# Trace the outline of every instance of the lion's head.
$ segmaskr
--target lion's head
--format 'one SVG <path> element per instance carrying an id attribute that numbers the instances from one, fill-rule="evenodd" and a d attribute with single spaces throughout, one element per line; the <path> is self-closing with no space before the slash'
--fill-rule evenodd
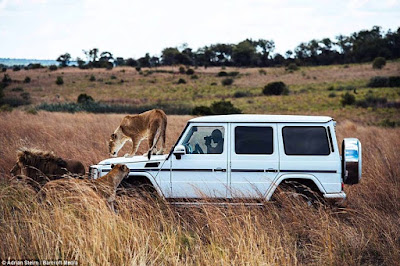
<path id="1" fill-rule="evenodd" d="M 111 136 L 108 144 L 109 148 L 109 153 L 111 157 L 117 157 L 118 152 L 129 138 L 124 135 L 120 130 L 116 130 Z"/>

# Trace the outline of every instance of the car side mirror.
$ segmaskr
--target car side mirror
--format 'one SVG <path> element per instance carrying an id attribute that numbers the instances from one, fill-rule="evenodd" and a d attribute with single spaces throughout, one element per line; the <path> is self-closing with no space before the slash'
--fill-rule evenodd
<path id="1" fill-rule="evenodd" d="M 175 155 L 178 160 L 181 159 L 181 156 L 186 154 L 186 150 L 184 145 L 179 145 L 175 146 L 175 147 L 173 151 L 174 156 Z"/>

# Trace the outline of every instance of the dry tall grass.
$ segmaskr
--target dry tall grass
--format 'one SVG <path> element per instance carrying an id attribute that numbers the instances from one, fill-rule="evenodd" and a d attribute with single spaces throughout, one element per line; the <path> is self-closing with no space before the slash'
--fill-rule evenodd
<path id="1" fill-rule="evenodd" d="M 288 265 L 300 264 L 357 265 L 361 264 L 386 265 L 398 265 L 400 260 L 400 169 L 398 163 L 400 159 L 399 130 L 361 126 L 350 122 L 339 122 L 337 129 L 340 139 L 349 136 L 357 137 L 362 141 L 364 150 L 364 175 L 361 184 L 345 188 L 348 195 L 347 208 L 326 207 L 310 208 L 296 202 L 287 202 L 281 207 L 268 203 L 262 208 L 205 206 L 196 208 L 175 208 L 158 201 L 149 202 L 124 196 L 117 199 L 119 214 L 111 213 L 105 203 L 85 194 L 39 201 L 34 192 L 5 178 L 0 182 L 0 259 L 8 258 L 21 259 L 77 259 L 84 265 L 191 264 L 209 265 L 218 264 L 243 264 L 256 265 L 265 264 Z M 0 166 L 4 177 L 14 161 L 15 149 L 23 145 L 53 150 L 61 156 L 82 160 L 86 165 L 97 162 L 107 156 L 105 141 L 118 124 L 122 115 L 105 115 L 41 113 L 35 117 L 18 111 L 10 114 L 0 114 Z M 177 137 L 189 117 L 169 117 L 168 142 L 169 147 Z"/>

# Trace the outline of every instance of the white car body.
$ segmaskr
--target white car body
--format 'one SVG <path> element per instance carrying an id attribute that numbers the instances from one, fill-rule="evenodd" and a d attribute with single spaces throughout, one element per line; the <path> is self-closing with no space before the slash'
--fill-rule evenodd
<path id="1" fill-rule="evenodd" d="M 342 159 L 340 155 L 335 132 L 335 123 L 331 117 L 321 116 L 258 115 L 223 115 L 219 116 L 208 116 L 191 119 L 169 155 L 153 155 L 150 160 L 142 156 L 112 158 L 104 160 L 90 168 L 90 174 L 92 178 L 97 178 L 106 174 L 110 169 L 112 164 L 126 164 L 130 169 L 130 178 L 140 177 L 148 179 L 160 196 L 170 200 L 206 198 L 230 199 L 239 198 L 262 198 L 269 200 L 277 187 L 285 180 L 308 180 L 313 182 L 323 196 L 328 199 L 343 200 L 346 196 L 343 190 Z M 290 144 L 296 136 L 296 129 L 301 135 L 308 130 L 319 132 L 326 132 L 328 146 L 319 148 L 325 155 L 289 155 L 289 146 L 285 146 L 285 138 L 293 151 L 299 148 Z M 198 147 L 204 152 L 205 146 L 201 133 L 213 129 L 222 132 L 223 152 L 216 154 L 188 154 Z M 263 154 L 250 154 L 246 148 Z M 308 143 L 299 143 L 299 147 Z"/>

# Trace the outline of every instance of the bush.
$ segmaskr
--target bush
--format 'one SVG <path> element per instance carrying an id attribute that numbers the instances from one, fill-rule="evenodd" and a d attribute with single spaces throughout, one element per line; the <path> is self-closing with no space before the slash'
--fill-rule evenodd
<path id="1" fill-rule="evenodd" d="M 185 74 L 185 68 L 182 66 L 180 66 L 179 69 L 179 73 L 181 74 Z"/>
<path id="2" fill-rule="evenodd" d="M 94 75 L 92 74 L 89 79 L 89 81 L 94 82 L 92 81 L 96 81 L 96 79 Z"/>
<path id="3" fill-rule="evenodd" d="M 193 69 L 189 68 L 186 72 L 186 75 L 193 75 L 195 72 Z"/>
<path id="4" fill-rule="evenodd" d="M 24 83 L 30 83 L 31 82 L 31 78 L 27 76 L 26 78 L 25 76 Z"/>
<path id="5" fill-rule="evenodd" d="M 21 87 L 14 87 L 16 88 L 12 88 L 11 91 L 18 92 L 22 92 L 25 90 Z"/>
<path id="6" fill-rule="evenodd" d="M 228 75 L 228 76 L 235 77 L 239 75 L 241 73 L 237 71 L 231 71 L 233 72 L 229 72 Z"/>
<path id="7" fill-rule="evenodd" d="M 118 78 L 114 75 L 111 75 L 110 79 L 116 79 Z"/>
<path id="8" fill-rule="evenodd" d="M 59 85 L 65 84 L 64 83 L 63 78 L 60 76 L 58 76 L 56 80 L 56 84 Z"/>
<path id="9" fill-rule="evenodd" d="M 228 73 L 224 71 L 220 71 L 217 75 L 219 77 L 223 77 L 228 76 Z"/>
<path id="10" fill-rule="evenodd" d="M 400 87 L 400 76 L 392 76 L 388 78 L 388 83 L 389 87 Z"/>
<path id="11" fill-rule="evenodd" d="M 213 114 L 221 115 L 228 114 L 240 114 L 241 112 L 241 110 L 235 107 L 234 106 L 230 101 L 220 100 L 222 101 L 215 102 L 210 106 L 211 110 L 212 110 Z"/>
<path id="12" fill-rule="evenodd" d="M 387 77 L 375 76 L 376 77 L 372 77 L 367 85 L 369 87 L 375 88 L 380 87 L 387 87 L 389 82 Z"/>
<path id="13" fill-rule="evenodd" d="M 55 71 L 59 68 L 55 65 L 50 65 L 49 68 L 50 71 Z"/>
<path id="14" fill-rule="evenodd" d="M 342 94 L 341 104 L 344 106 L 348 105 L 352 105 L 355 104 L 356 100 L 354 95 L 347 92 L 343 95 Z"/>
<path id="15" fill-rule="evenodd" d="M 93 96 L 92 98 L 90 95 L 84 94 L 80 94 L 77 99 L 77 103 L 81 104 L 85 104 L 94 102 Z"/>
<path id="16" fill-rule="evenodd" d="M 11 77 L 7 74 L 4 74 L 2 81 L 4 83 L 11 83 L 12 81 Z"/>
<path id="17" fill-rule="evenodd" d="M 186 84 L 186 83 L 185 79 L 181 78 L 180 78 L 177 83 L 178 84 Z"/>
<path id="18" fill-rule="evenodd" d="M 376 57 L 373 61 L 373 65 L 372 63 L 373 69 L 382 69 L 386 64 L 386 59 L 383 57 Z"/>
<path id="19" fill-rule="evenodd" d="M 291 63 L 286 67 L 286 71 L 295 71 L 299 70 L 299 68 L 295 63 Z"/>
<path id="20" fill-rule="evenodd" d="M 331 92 L 328 96 L 329 98 L 333 98 L 337 96 L 336 95 L 334 92 Z"/>
<path id="21" fill-rule="evenodd" d="M 135 67 L 136 71 L 139 72 L 141 71 L 141 67 Z"/>
<path id="22" fill-rule="evenodd" d="M 382 120 L 379 124 L 379 125 L 384 127 L 395 128 L 395 127 L 400 126 L 400 121 L 398 122 L 388 119 L 386 119 Z"/>
<path id="23" fill-rule="evenodd" d="M 223 86 L 228 86 L 233 84 L 234 80 L 231 78 L 226 78 L 221 81 L 221 82 Z"/>
<path id="24" fill-rule="evenodd" d="M 263 69 L 259 69 L 258 71 L 260 75 L 265 75 L 268 73 Z"/>
<path id="25" fill-rule="evenodd" d="M 236 98 L 248 97 L 252 95 L 250 92 L 240 91 L 236 91 L 233 96 Z"/>
<path id="26" fill-rule="evenodd" d="M 192 74 L 191 79 L 197 79 L 200 78 L 196 75 L 193 75 Z"/>
<path id="27" fill-rule="evenodd" d="M 13 71 L 20 71 L 21 69 L 21 67 L 19 66 L 13 66 Z"/>
<path id="28" fill-rule="evenodd" d="M 22 92 L 20 95 L 22 99 L 26 101 L 30 101 L 31 97 L 30 98 L 30 93 L 28 92 Z"/>
<path id="29" fill-rule="evenodd" d="M 375 107 L 381 105 L 381 106 L 386 104 L 387 102 L 387 98 L 385 97 L 375 97 L 374 95 L 368 94 L 365 98 L 365 99 L 358 101 L 356 103 L 357 106 L 365 108 L 370 107 Z"/>
<path id="30" fill-rule="evenodd" d="M 281 82 L 273 82 L 268 84 L 267 84 L 262 91 L 264 95 L 285 95 L 289 94 L 289 90 L 285 83 Z"/>
<path id="31" fill-rule="evenodd" d="M 210 107 L 206 106 L 198 106 L 192 109 L 192 115 L 212 115 L 213 113 Z"/>
<path id="32" fill-rule="evenodd" d="M 7 70 L 7 68 L 6 67 L 2 67 L 2 71 L 0 72 L 6 72 Z"/>
<path id="33" fill-rule="evenodd" d="M 38 69 L 45 68 L 39 63 L 32 63 L 28 65 L 28 69 Z"/>

